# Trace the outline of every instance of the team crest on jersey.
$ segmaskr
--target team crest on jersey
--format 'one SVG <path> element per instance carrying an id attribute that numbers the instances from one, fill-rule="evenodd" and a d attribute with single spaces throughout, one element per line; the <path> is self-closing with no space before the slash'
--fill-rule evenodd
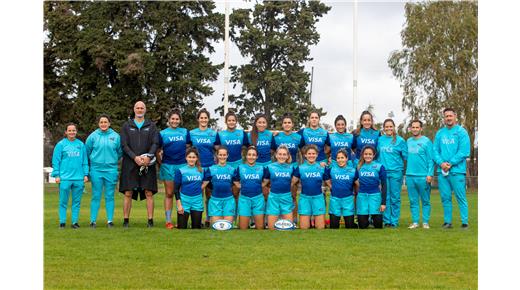
<path id="1" fill-rule="evenodd" d="M 108 140 L 114 142 L 115 141 L 115 137 L 111 137 L 107 138 L 110 139 Z"/>

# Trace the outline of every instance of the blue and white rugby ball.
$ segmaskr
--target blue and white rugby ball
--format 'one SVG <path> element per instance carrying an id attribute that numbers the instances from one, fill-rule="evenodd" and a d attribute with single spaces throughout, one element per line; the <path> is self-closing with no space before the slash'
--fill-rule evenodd
<path id="1" fill-rule="evenodd" d="M 215 221 L 212 225 L 212 228 L 215 230 L 224 231 L 229 230 L 233 228 L 233 226 L 231 222 L 227 220 L 225 220 L 221 219 L 223 220 L 219 220 Z"/>
<path id="2" fill-rule="evenodd" d="M 275 222 L 274 227 L 277 230 L 293 230 L 295 229 L 295 225 L 290 220 L 286 219 L 280 219 Z"/>

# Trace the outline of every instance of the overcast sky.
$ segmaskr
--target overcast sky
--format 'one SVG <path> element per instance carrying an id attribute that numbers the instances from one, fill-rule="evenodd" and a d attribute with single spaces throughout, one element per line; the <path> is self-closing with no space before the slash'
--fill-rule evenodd
<path id="1" fill-rule="evenodd" d="M 393 111 L 395 115 L 394 120 L 400 124 L 407 114 L 401 110 L 401 97 L 402 91 L 398 82 L 392 75 L 387 63 L 390 53 L 394 50 L 401 48 L 400 33 L 405 22 L 404 11 L 404 2 L 380 2 L 359 2 L 358 7 L 358 104 L 354 119 L 356 124 L 361 111 L 371 104 L 375 107 L 376 122 L 381 122 L 387 117 L 389 112 Z M 318 44 L 311 47 L 311 55 L 313 61 L 306 63 L 306 68 L 309 73 L 314 65 L 314 76 L 312 96 L 313 103 L 326 111 L 327 115 L 322 118 L 322 122 L 332 124 L 335 117 L 339 114 L 343 114 L 348 120 L 352 119 L 353 111 L 353 2 L 335 2 L 323 1 L 332 9 L 317 22 L 317 30 L 320 35 L 320 40 Z M 221 104 L 224 88 L 222 71 L 217 82 L 211 83 L 216 92 L 211 96 L 205 99 L 206 106 L 211 112 Z M 230 65 L 236 65 L 246 62 L 241 56 L 237 47 L 231 43 L 230 50 Z M 224 62 L 224 42 L 216 44 L 216 53 L 211 56 L 212 60 L 216 63 Z M 255 2 L 249 3 L 242 1 L 230 2 L 231 10 L 238 8 L 248 8 L 253 7 Z M 217 2 L 217 11 L 221 13 L 225 11 L 224 2 Z M 233 90 L 230 83 L 230 95 L 239 90 Z"/>

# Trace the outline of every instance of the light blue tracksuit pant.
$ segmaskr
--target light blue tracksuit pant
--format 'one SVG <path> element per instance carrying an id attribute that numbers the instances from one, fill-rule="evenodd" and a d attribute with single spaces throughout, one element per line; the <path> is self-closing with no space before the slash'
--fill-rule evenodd
<path id="1" fill-rule="evenodd" d="M 79 215 L 81 200 L 83 194 L 84 188 L 84 180 L 61 180 L 59 187 L 59 219 L 60 223 L 66 223 L 67 215 L 67 210 L 69 195 L 72 191 L 72 210 L 71 208 L 72 216 L 72 224 L 77 223 L 79 219 Z"/>
<path id="2" fill-rule="evenodd" d="M 117 171 L 103 171 L 91 170 L 90 175 L 92 187 L 92 197 L 90 206 L 91 212 L 90 217 L 90 221 L 96 223 L 98 213 L 100 206 L 101 197 L 104 187 L 105 205 L 107 219 L 107 223 L 113 221 L 114 209 L 114 194 L 117 181 L 118 175 Z"/>
<path id="3" fill-rule="evenodd" d="M 387 196 L 386 207 L 385 211 L 383 215 L 383 222 L 386 224 L 392 224 L 398 226 L 399 222 L 400 215 L 401 199 L 401 193 L 403 178 L 403 173 L 396 171 L 387 171 Z"/>
<path id="4" fill-rule="evenodd" d="M 406 176 L 406 182 L 408 194 L 410 202 L 410 209 L 411 213 L 412 223 L 419 223 L 420 215 L 420 201 L 422 205 L 422 217 L 423 223 L 429 224 L 430 213 L 431 211 L 430 200 L 431 186 L 426 180 L 426 176 Z"/>
<path id="5" fill-rule="evenodd" d="M 466 195 L 466 175 L 464 174 L 451 173 L 446 177 L 441 174 L 438 177 L 438 181 L 440 194 L 444 212 L 444 223 L 452 223 L 452 192 L 454 192 L 460 211 L 461 222 L 464 224 L 468 224 L 468 209 Z"/>

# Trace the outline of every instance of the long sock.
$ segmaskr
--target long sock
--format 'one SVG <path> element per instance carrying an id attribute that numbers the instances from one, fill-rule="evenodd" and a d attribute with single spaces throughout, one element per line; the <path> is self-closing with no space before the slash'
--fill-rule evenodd
<path id="1" fill-rule="evenodd" d="M 169 210 L 165 211 L 166 218 L 166 222 L 170 222 L 171 224 L 171 216 L 172 210 Z"/>

